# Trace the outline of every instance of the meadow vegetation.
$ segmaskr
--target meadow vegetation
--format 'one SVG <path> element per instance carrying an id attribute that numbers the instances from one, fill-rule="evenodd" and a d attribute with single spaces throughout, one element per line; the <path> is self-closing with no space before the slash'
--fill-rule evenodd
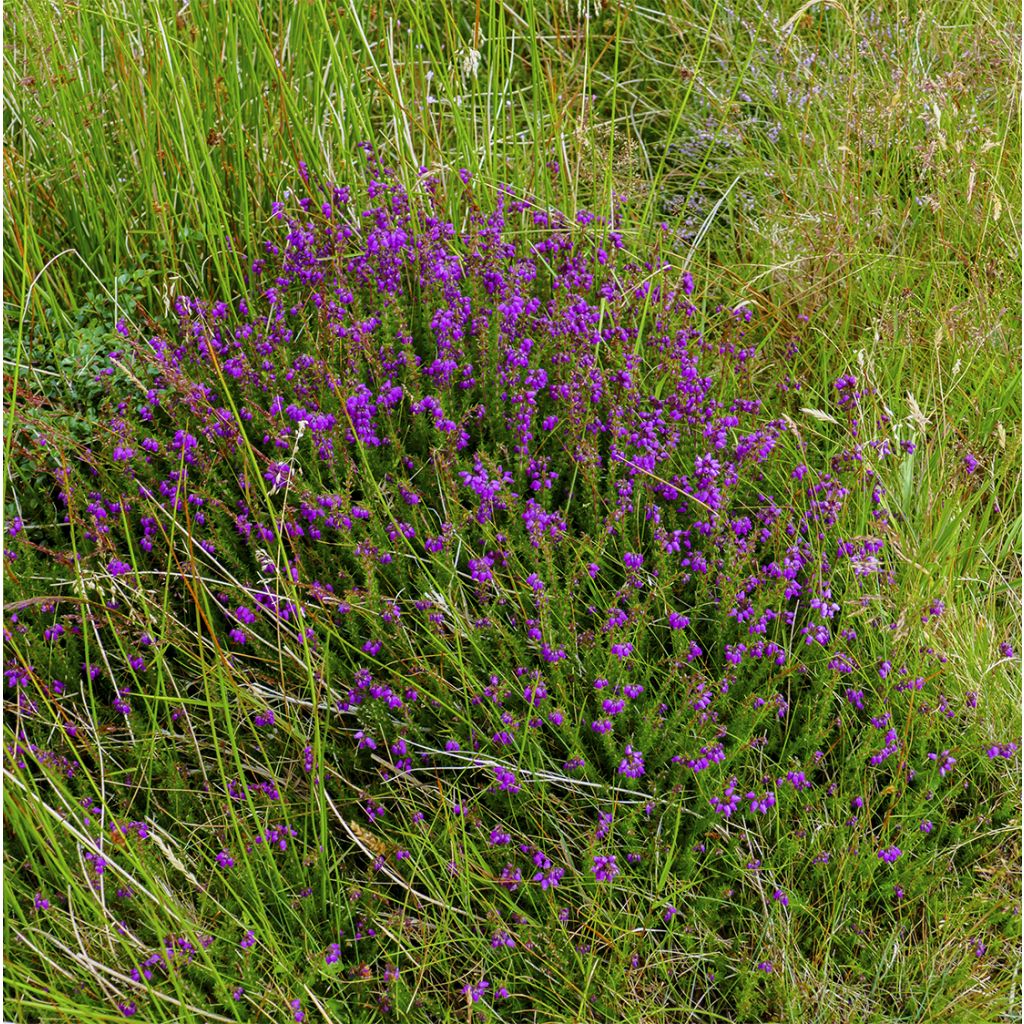
<path id="1" fill-rule="evenodd" d="M 62 4 L 28 0 L 4 8 L 4 1007 L 12 1021 L 617 1021 L 990 1022 L 1020 1018 L 1021 163 L 1019 10 L 1004 3 L 832 4 L 362 1 Z"/>

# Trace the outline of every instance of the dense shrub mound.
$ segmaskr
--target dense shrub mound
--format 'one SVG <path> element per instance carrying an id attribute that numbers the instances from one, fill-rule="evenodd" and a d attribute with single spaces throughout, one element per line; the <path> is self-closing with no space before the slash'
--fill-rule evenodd
<path id="1" fill-rule="evenodd" d="M 178 336 L 148 338 L 127 325 L 102 377 L 102 428 L 83 441 L 52 401 L 23 393 L 9 467 L 19 507 L 8 523 L 6 644 L 8 843 L 22 975 L 44 1005 L 170 1021 L 185 1012 L 222 1019 L 351 1019 L 391 1011 L 432 1019 L 491 1013 L 510 1019 L 624 1019 L 634 1006 L 713 1015 L 781 1005 L 814 967 L 856 987 L 862 956 L 885 935 L 931 943 L 944 886 L 966 865 L 998 864 L 1012 807 L 1002 803 L 1015 729 L 984 744 L 961 742 L 985 695 L 946 670 L 941 594 L 922 607 L 899 607 L 882 470 L 915 450 L 863 375 L 837 378 L 827 409 L 801 410 L 799 339 L 741 309 L 714 308 L 654 249 L 638 258 L 624 246 L 625 207 L 613 219 L 543 210 L 508 189 L 481 193 L 468 174 L 447 180 L 424 173 L 410 196 L 372 158 L 366 195 L 306 182 L 308 195 L 275 204 L 276 230 L 251 266 L 245 297 L 177 300 Z M 1008 908 L 996 908 L 960 936 L 948 970 L 968 983 L 982 956 L 1012 956 Z M 442 215 L 455 196 L 466 214 L 456 225 Z"/>

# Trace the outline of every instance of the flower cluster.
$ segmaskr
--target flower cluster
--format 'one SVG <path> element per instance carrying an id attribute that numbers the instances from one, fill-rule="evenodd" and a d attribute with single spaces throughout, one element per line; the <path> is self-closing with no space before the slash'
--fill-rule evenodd
<path id="1" fill-rule="evenodd" d="M 905 616 L 892 597 L 899 563 L 889 557 L 885 471 L 907 457 L 867 376 L 846 371 L 832 382 L 829 444 L 814 450 L 793 422 L 789 388 L 800 371 L 799 338 L 761 331 L 747 308 L 699 312 L 692 276 L 673 272 L 660 248 L 630 253 L 622 229 L 627 210 L 569 218 L 502 187 L 486 214 L 468 176 L 454 182 L 423 172 L 410 192 L 371 155 L 366 193 L 307 181 L 308 194 L 274 205 L 277 232 L 248 264 L 244 297 L 176 298 L 176 335 L 124 333 L 102 376 L 101 426 L 84 446 L 36 410 L 13 428 L 14 474 L 45 489 L 47 502 L 26 502 L 8 528 L 8 579 L 17 595 L 5 617 L 7 760 L 14 779 L 56 789 L 88 839 L 64 857 L 84 872 L 83 900 L 104 900 L 143 857 L 166 872 L 166 842 L 143 815 L 163 813 L 162 829 L 208 845 L 180 872 L 210 890 L 209 919 L 220 921 L 243 877 L 289 895 L 285 918 L 299 920 L 312 895 L 345 878 L 352 923 L 317 937 L 319 970 L 362 981 L 406 947 L 392 917 L 418 907 L 408 933 L 430 934 L 432 908 L 450 906 L 452 886 L 485 928 L 486 973 L 560 927 L 584 906 L 597 884 L 649 877 L 651 893 L 676 877 L 749 916 L 765 908 L 749 877 L 772 877 L 771 898 L 793 916 L 817 882 L 779 873 L 774 843 L 823 872 L 841 847 L 894 875 L 943 838 L 942 817 L 959 779 L 1016 758 L 1019 737 L 995 736 L 985 749 L 964 749 L 959 730 L 983 701 L 957 698 L 935 640 L 949 615 L 933 594 Z M 160 793 L 187 790 L 210 820 L 190 829 L 132 782 L 161 771 Z M 255 978 L 265 942 L 262 926 L 212 940 Z M 468 1004 L 511 996 L 468 961 L 453 973 Z M 66 888 L 42 873 L 28 882 L 37 922 L 65 914 L 39 894 Z M 95 774 L 114 765 L 121 803 L 98 805 Z M 372 978 L 380 1007 L 393 1005 L 398 969 Z M 886 793 L 909 807 L 847 818 Z M 678 911 L 665 903 L 644 910 L 662 933 Z M 127 896 L 124 929 L 153 929 Z M 146 985 L 165 983 L 173 961 L 146 965 Z M 447 219 L 448 188 L 465 200 L 465 217 Z M 198 971 L 198 959 L 175 954 L 174 972 Z M 890 820 L 920 822 L 891 843 Z M 786 388 L 766 384 L 776 364 L 785 368 Z"/>

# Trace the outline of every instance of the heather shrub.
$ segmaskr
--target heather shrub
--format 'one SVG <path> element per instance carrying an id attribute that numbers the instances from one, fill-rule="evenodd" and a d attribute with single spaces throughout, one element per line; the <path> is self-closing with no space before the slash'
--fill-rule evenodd
<path id="1" fill-rule="evenodd" d="M 986 683 L 948 671 L 942 592 L 907 608 L 886 485 L 916 454 L 914 424 L 894 419 L 866 368 L 837 377 L 825 408 L 805 405 L 801 331 L 814 311 L 783 327 L 709 295 L 672 261 L 667 231 L 642 252 L 624 242 L 632 211 L 623 198 L 611 218 L 548 209 L 513 189 L 424 172 L 408 193 L 367 148 L 367 181 L 334 186 L 301 174 L 303 190 L 276 203 L 263 252 L 249 255 L 245 294 L 177 297 L 174 335 L 118 323 L 120 343 L 97 376 L 99 427 L 83 441 L 51 397 L 23 397 L 8 469 L 19 505 L 7 528 L 6 773 L 14 807 L 8 841 L 30 904 L 18 902 L 19 979 L 46 1004 L 170 1021 L 187 1012 L 225 1019 L 348 1019 L 377 1014 L 615 1020 L 658 1005 L 719 1019 L 782 1013 L 813 964 L 860 991 L 873 945 L 933 928 L 956 887 L 1004 857 L 1014 811 L 1005 776 L 1017 768 L 1017 728 L 993 721 L 989 743 L 963 742 L 985 708 Z M 944 966 L 949 994 L 968 989 L 982 958 L 1015 957 L 1011 907 L 988 907 L 961 937 L 962 958 Z M 1003 637 L 992 672 L 1017 663 Z M 976 469 L 966 462 L 960 485 L 969 497 Z"/>

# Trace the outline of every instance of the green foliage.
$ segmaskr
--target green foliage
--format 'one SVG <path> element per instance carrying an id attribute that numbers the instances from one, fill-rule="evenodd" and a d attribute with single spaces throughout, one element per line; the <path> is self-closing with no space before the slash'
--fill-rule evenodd
<path id="1" fill-rule="evenodd" d="M 152 3 L 61 5 L 32 0 L 5 9 L 5 517 L 38 524 L 5 577 L 32 627 L 79 614 L 87 662 L 125 661 L 128 637 L 148 624 L 163 638 L 130 725 L 111 713 L 112 681 L 87 691 L 98 732 L 75 741 L 82 768 L 69 779 L 38 751 L 12 756 L 18 725 L 5 727 L 5 1011 L 14 1020 L 120 1021 L 126 972 L 173 936 L 195 947 L 187 972 L 169 969 L 145 1019 L 206 1020 L 215 1004 L 228 1020 L 290 1020 L 289 999 L 301 993 L 307 1020 L 380 1020 L 385 994 L 397 1019 L 483 1020 L 483 1006 L 457 999 L 466 963 L 483 963 L 511 989 L 514 1011 L 538 1020 L 995 1021 L 1019 1015 L 1019 768 L 983 755 L 1020 717 L 1019 662 L 1001 658 L 999 642 L 1020 640 L 1021 483 L 1019 11 L 1002 4 L 747 6 L 536 3 Z M 862 619 L 886 613 L 911 676 L 939 671 L 908 628 L 936 596 L 947 604 L 935 645 L 947 659 L 944 697 L 957 709 L 977 695 L 952 791 L 934 771 L 905 785 L 886 764 L 866 772 L 863 736 L 833 723 L 848 712 L 820 664 L 784 684 L 827 699 L 799 702 L 783 727 L 753 699 L 773 682 L 766 667 L 744 677 L 730 729 L 738 745 L 767 732 L 764 759 L 808 766 L 826 738 L 837 796 L 817 792 L 809 820 L 796 801 L 764 828 L 696 837 L 684 808 L 708 801 L 698 778 L 658 795 L 658 812 L 616 804 L 615 835 L 650 854 L 650 867 L 602 889 L 590 875 L 568 884 L 574 916 L 557 924 L 556 889 L 514 904 L 494 885 L 481 903 L 478 886 L 502 865 L 440 795 L 459 798 L 461 770 L 425 779 L 426 824 L 402 816 L 375 839 L 417 850 L 410 889 L 372 870 L 373 856 L 305 778 L 299 754 L 308 742 L 339 806 L 358 808 L 380 767 L 352 747 L 355 728 L 386 736 L 391 723 L 377 706 L 354 722 L 329 715 L 280 720 L 270 734 L 249 724 L 277 692 L 307 709 L 347 683 L 381 597 L 429 585 L 454 610 L 454 650 L 422 614 L 397 632 L 397 659 L 436 663 L 437 722 L 469 721 L 468 689 L 492 670 L 495 651 L 522 658 L 523 636 L 498 624 L 483 638 L 467 626 L 479 609 L 462 564 L 426 582 L 412 559 L 386 572 L 341 550 L 331 565 L 366 594 L 328 633 L 321 659 L 269 632 L 245 673 L 213 647 L 216 596 L 194 582 L 212 567 L 196 557 L 186 524 L 172 524 L 162 563 L 147 562 L 146 592 L 114 610 L 88 567 L 61 576 L 48 553 L 83 544 L 80 529 L 60 523 L 53 479 L 33 470 L 43 436 L 79 469 L 113 411 L 104 378 L 123 318 L 135 337 L 168 336 L 178 294 L 234 296 L 246 290 L 244 258 L 268 235 L 269 202 L 297 189 L 299 160 L 318 178 L 348 179 L 368 138 L 410 186 L 418 169 L 471 169 L 484 192 L 507 180 L 542 206 L 610 212 L 613 195 L 626 194 L 646 212 L 626 234 L 631 251 L 645 252 L 663 219 L 662 257 L 759 312 L 761 360 L 723 385 L 722 394 L 774 393 L 818 469 L 840 452 L 851 425 L 833 405 L 832 381 L 850 371 L 874 389 L 861 436 L 914 441 L 914 453 L 863 464 L 885 492 L 895 584 Z M 582 849 L 607 792 L 547 780 L 513 807 L 498 793 L 482 798 L 472 813 L 507 820 L 540 847 Z M 549 547 L 513 552 L 505 579 L 574 577 L 592 601 L 606 593 L 585 574 L 605 546 L 594 473 L 581 470 L 548 499 L 568 502 L 575 565 Z M 109 804 L 111 816 L 179 823 L 156 843 L 128 836 L 101 882 L 82 856 L 82 802 Z M 897 826 L 918 870 L 900 873 L 903 900 L 894 900 L 891 867 L 852 849 Z M 263 847 L 226 877 L 213 858 L 281 825 L 297 833 L 285 851 Z M 215 779 L 282 780 L 283 804 L 252 791 L 233 810 L 207 787 Z M 373 453 L 342 482 L 352 502 L 395 499 L 374 489 L 384 465 Z M 583 733 L 563 757 L 585 755 L 596 786 L 622 752 Z M 55 644 L 33 662 L 40 678 L 77 678 L 80 654 Z M 497 914 L 523 913 L 531 947 L 491 948 Z M 370 927 L 380 941 L 354 940 L 341 963 L 324 964 L 325 938 Z M 849 535 L 871 533 L 870 487 L 845 508 Z M 422 419 L 390 424 L 410 452 L 429 449 L 432 437 Z M 236 566 L 254 567 L 254 553 L 227 528 L 211 538 Z M 685 599 L 708 612 L 701 628 L 724 639 L 711 588 L 695 588 Z M 136 415 L 153 378 L 118 378 L 118 398 Z M 516 751 L 528 772 L 551 772 L 554 754 L 537 744 Z M 650 632 L 636 657 L 651 665 L 680 638 Z M 211 462 L 206 498 L 230 493 L 232 465 Z M 912 725 L 909 757 L 923 762 L 939 729 Z M 793 367 L 781 357 L 802 313 L 812 315 Z M 124 884 L 154 896 L 133 901 L 130 934 L 119 931 Z M 425 355 L 430 332 L 412 303 L 405 326 Z M 543 609 L 544 633 L 567 626 L 568 605 Z M 459 534 L 482 539 L 468 506 L 452 514 Z M 257 494 L 267 517 L 284 514 L 289 496 Z M 772 886 L 745 864 L 771 848 Z M 580 696 L 569 672 L 554 674 L 563 704 Z M 678 906 L 672 925 L 650 929 L 652 907 Z M 233 944 L 229 961 L 204 952 L 203 935 Z M 673 694 L 685 679 L 650 677 L 651 693 Z M 852 829 L 848 795 L 874 796 Z M 442 198 L 461 224 L 465 196 L 453 187 Z M 636 746 L 656 750 L 661 737 L 641 722 Z M 326 488 L 319 465 L 305 461 L 304 482 Z M 435 489 L 455 505 L 457 484 L 439 478 Z M 38 890 L 56 905 L 48 917 L 32 905 Z M 770 901 L 774 885 L 790 894 L 787 912 Z M 679 735 L 690 723 L 679 713 L 663 729 Z M 259 946 L 234 949 L 251 927 Z"/>

